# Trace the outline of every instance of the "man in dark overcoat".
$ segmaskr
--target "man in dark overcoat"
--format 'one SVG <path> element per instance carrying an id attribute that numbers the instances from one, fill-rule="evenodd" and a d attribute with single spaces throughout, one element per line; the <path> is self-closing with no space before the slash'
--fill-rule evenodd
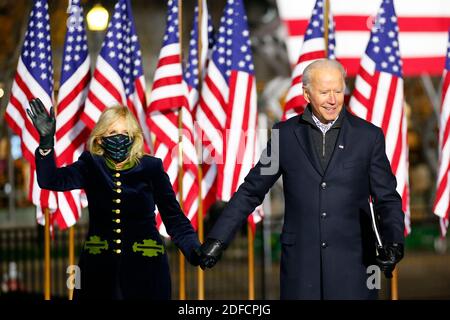
<path id="1" fill-rule="evenodd" d="M 281 175 L 283 182 L 285 205 L 284 222 L 280 239 L 282 248 L 280 274 L 281 299 L 376 299 L 379 291 L 368 284 L 368 279 L 372 274 L 370 266 L 378 266 L 388 275 L 403 256 L 404 230 L 404 216 L 401 197 L 396 190 L 396 179 L 392 172 L 385 150 L 385 139 L 382 129 L 353 115 L 344 108 L 345 71 L 339 62 L 324 59 L 313 62 L 305 69 L 303 75 L 303 92 L 308 105 L 303 113 L 273 127 L 270 141 L 256 166 L 251 170 L 238 190 L 233 196 L 198 252 L 202 267 L 212 267 L 218 260 L 247 216 L 263 201 L 265 195 Z M 377 256 L 376 237 L 373 226 L 375 221 L 369 206 L 369 199 L 373 199 L 383 246 L 377 250 L 384 253 Z"/>

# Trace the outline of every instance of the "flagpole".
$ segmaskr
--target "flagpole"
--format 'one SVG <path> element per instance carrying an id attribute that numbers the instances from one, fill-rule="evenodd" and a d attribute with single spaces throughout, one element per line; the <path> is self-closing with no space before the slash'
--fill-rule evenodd
<path id="1" fill-rule="evenodd" d="M 202 52 L 203 48 L 202 37 L 203 1 L 204 0 L 198 0 L 198 51 L 198 91 L 199 97 L 201 92 L 202 84 L 203 77 L 202 76 L 203 71 L 202 68 Z M 203 243 L 204 239 L 204 229 L 203 212 L 202 189 L 203 172 L 202 171 L 202 161 L 199 161 L 198 166 L 198 205 L 197 222 L 198 232 L 198 236 L 201 243 Z M 204 300 L 204 271 L 199 267 L 197 268 L 198 282 L 198 300 Z M 200 155 L 200 159 L 202 159 L 202 152 Z"/>
<path id="2" fill-rule="evenodd" d="M 248 255 L 248 296 L 249 300 L 254 300 L 255 298 L 254 273 L 254 236 L 253 231 L 250 224 L 248 223 L 247 224 Z"/>
<path id="3" fill-rule="evenodd" d="M 392 275 L 391 286 L 391 300 L 398 300 L 398 268 L 396 267 L 393 271 Z"/>
<path id="4" fill-rule="evenodd" d="M 325 58 L 328 58 L 328 46 L 329 28 L 329 11 L 330 5 L 329 0 L 325 0 L 324 5 L 324 13 L 323 11 L 324 19 L 324 33 L 325 51 Z"/>
<path id="5" fill-rule="evenodd" d="M 51 300 L 51 285 L 50 287 L 51 281 L 51 277 L 50 246 L 50 219 L 49 208 L 45 208 L 44 211 L 45 220 L 44 243 L 44 300 Z"/>
<path id="6" fill-rule="evenodd" d="M 181 136 L 182 128 L 182 108 L 179 109 L 178 120 L 179 135 L 178 150 L 178 168 L 179 166 L 178 175 L 178 187 L 179 201 L 181 209 L 184 213 L 183 190 L 183 172 L 182 159 L 183 155 L 182 142 L 182 134 Z M 185 259 L 181 251 L 179 249 L 179 273 L 180 277 L 179 290 L 179 300 L 186 300 L 185 277 Z"/>
<path id="7" fill-rule="evenodd" d="M 178 121 L 179 136 L 178 149 L 178 187 L 179 201 L 181 209 L 184 213 L 183 192 L 183 162 L 182 133 L 182 107 L 179 108 Z M 179 300 L 186 300 L 186 290 L 185 283 L 186 279 L 185 264 L 185 259 L 181 251 L 179 249 Z M 182 0 L 178 0 L 178 20 L 180 51 L 180 61 L 182 65 L 182 4 Z"/>
<path id="8" fill-rule="evenodd" d="M 68 264 L 69 266 L 73 266 L 75 264 L 74 261 L 75 260 L 74 255 L 74 235 L 75 233 L 74 226 L 70 226 L 72 227 L 69 227 L 69 232 L 68 253 Z M 56 97 L 54 100 L 54 109 L 55 119 L 58 114 L 58 106 L 59 102 Z M 73 286 L 72 288 L 68 288 L 68 300 L 73 300 Z M 69 0 L 69 8 L 70 8 L 72 4 L 72 0 Z M 59 98 L 57 94 L 55 90 L 55 96 Z M 47 217 L 46 220 L 47 222 Z"/>
<path id="9" fill-rule="evenodd" d="M 69 228 L 69 266 L 73 266 L 74 264 L 74 235 L 75 233 L 74 226 L 73 226 Z M 71 300 L 73 299 L 73 287 L 70 289 L 68 289 L 68 299 Z"/>

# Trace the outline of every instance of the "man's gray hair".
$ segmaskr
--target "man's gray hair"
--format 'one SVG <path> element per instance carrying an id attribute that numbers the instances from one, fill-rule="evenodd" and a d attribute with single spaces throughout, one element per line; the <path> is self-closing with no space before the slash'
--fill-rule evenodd
<path id="1" fill-rule="evenodd" d="M 321 68 L 330 68 L 339 70 L 342 76 L 342 78 L 345 82 L 346 75 L 346 71 L 342 65 L 341 63 L 336 60 L 324 59 L 320 59 L 313 62 L 306 67 L 303 72 L 302 79 L 303 87 L 309 88 L 311 84 L 312 78 L 312 73 L 314 69 Z"/>

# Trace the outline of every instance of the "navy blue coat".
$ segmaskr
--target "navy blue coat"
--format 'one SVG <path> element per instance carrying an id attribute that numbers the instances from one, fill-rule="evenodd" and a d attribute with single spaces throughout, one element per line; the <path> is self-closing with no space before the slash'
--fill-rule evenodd
<path id="1" fill-rule="evenodd" d="M 164 170 L 161 159 L 145 155 L 137 165 L 130 169 L 119 171 L 115 171 L 107 167 L 105 160 L 102 156 L 93 155 L 87 151 L 82 153 L 78 161 L 68 166 L 59 168 L 55 165 L 53 150 L 48 156 L 42 156 L 36 149 L 37 180 L 41 188 L 57 191 L 65 191 L 75 189 L 84 189 L 89 203 L 89 232 L 80 257 L 81 279 L 81 290 L 75 290 L 75 297 L 82 299 L 86 298 L 127 299 L 132 298 L 171 299 L 171 285 L 168 261 L 162 241 L 156 226 L 154 210 L 157 205 L 168 233 L 176 245 L 181 249 L 185 256 L 189 257 L 193 249 L 199 245 L 198 238 L 188 219 L 184 215 L 177 201 L 168 177 Z"/>
<path id="2" fill-rule="evenodd" d="M 253 209 L 263 201 L 265 195 L 278 178 L 282 176 L 285 201 L 285 212 L 281 238 L 280 286 L 282 299 L 372 299 L 377 297 L 377 291 L 368 289 L 366 283 L 368 276 L 367 267 L 375 262 L 375 240 L 371 222 L 368 198 L 371 194 L 376 200 L 375 209 L 381 217 L 381 231 L 384 242 L 404 242 L 404 216 L 400 197 L 396 190 L 396 181 L 385 153 L 384 135 L 381 129 L 343 110 L 340 116 L 344 117 L 334 150 L 327 169 L 323 171 L 311 138 L 313 127 L 299 116 L 275 125 L 272 131 L 273 146 L 269 140 L 266 150 L 258 163 L 249 173 L 207 237 L 222 240 L 227 246 L 236 231 Z M 279 137 L 279 148 L 274 148 L 277 133 Z M 270 172 L 263 172 L 270 166 L 276 167 Z"/>

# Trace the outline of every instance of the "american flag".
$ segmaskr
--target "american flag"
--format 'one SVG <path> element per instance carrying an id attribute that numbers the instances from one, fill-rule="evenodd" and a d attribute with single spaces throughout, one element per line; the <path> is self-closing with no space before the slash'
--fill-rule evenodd
<path id="1" fill-rule="evenodd" d="M 15 134 L 21 137 L 21 144 L 22 152 L 25 158 L 30 164 L 31 173 L 29 195 L 33 203 L 37 208 L 37 221 L 41 224 L 45 224 L 43 210 L 48 208 L 53 213 L 57 208 L 56 193 L 41 189 L 37 184 L 34 153 L 39 143 L 39 135 L 26 113 L 26 109 L 30 107 L 28 101 L 36 97 L 39 97 L 48 110 L 53 104 L 53 76 L 52 57 L 50 37 L 50 29 L 48 9 L 48 4 L 46 0 L 35 0 L 30 15 L 23 45 L 11 91 L 10 101 L 7 106 L 5 116 L 7 122 Z"/>
<path id="2" fill-rule="evenodd" d="M 145 82 L 142 63 L 140 46 L 136 32 L 130 2 L 129 0 L 118 0 L 115 6 L 114 13 L 109 23 L 106 35 L 99 55 L 96 62 L 96 66 L 92 80 L 91 80 L 83 114 L 82 119 L 91 130 L 94 127 L 102 111 L 109 107 L 119 104 L 126 106 L 133 112 L 141 127 L 144 135 L 147 151 L 151 148 L 151 137 L 146 120 L 146 111 Z"/>
<path id="3" fill-rule="evenodd" d="M 397 178 L 397 191 L 402 197 L 402 206 L 405 213 L 405 235 L 410 232 L 409 182 L 408 175 L 408 154 L 406 114 L 404 104 L 402 70 L 402 64 L 399 47 L 397 18 L 392 0 L 383 0 L 376 19 L 366 51 L 361 60 L 360 70 L 356 78 L 355 87 L 350 102 L 350 108 L 356 115 L 382 128 L 386 138 L 386 152 L 391 164 L 392 171 Z"/>
<path id="4" fill-rule="evenodd" d="M 190 34 L 189 48 L 188 55 L 188 60 L 183 75 L 184 79 L 188 85 L 189 93 L 189 104 L 191 108 L 195 108 L 199 100 L 199 94 L 198 90 L 199 86 L 199 78 L 198 74 L 199 70 L 199 64 L 203 74 L 202 80 L 206 70 L 207 61 L 210 56 L 214 41 L 213 36 L 213 28 L 210 15 L 208 14 L 207 1 L 202 1 L 201 33 L 202 51 L 200 55 L 200 62 L 199 59 L 198 47 L 199 17 L 199 13 L 198 6 L 195 6 L 195 12 L 193 24 Z"/>
<path id="5" fill-rule="evenodd" d="M 449 31 L 449 38 L 447 48 L 447 54 L 443 78 L 442 99 L 442 104 L 440 112 L 439 131 L 439 163 L 437 187 L 436 196 L 434 204 L 433 211 L 440 219 L 441 235 L 445 236 L 448 228 L 450 209 L 450 29 Z"/>
<path id="6" fill-rule="evenodd" d="M 55 147 L 56 159 L 58 166 L 68 165 L 76 161 L 84 149 L 90 130 L 80 118 L 83 111 L 85 101 L 91 76 L 90 71 L 90 58 L 88 53 L 87 38 L 84 23 L 83 9 L 80 5 L 80 0 L 71 0 L 69 6 L 70 15 L 67 22 L 67 28 L 62 63 L 60 87 L 58 94 L 58 103 L 56 121 L 56 142 Z M 87 201 L 84 193 L 80 190 L 73 190 L 69 192 L 58 192 L 58 209 L 55 214 L 55 218 L 60 228 L 63 229 L 72 226 L 78 220 L 81 215 L 81 207 L 87 207 Z"/>
<path id="7" fill-rule="evenodd" d="M 240 185 L 255 162 L 257 112 L 256 91 L 252 53 L 245 9 L 241 0 L 228 0 L 226 4 L 216 38 L 206 77 L 203 85 L 201 98 L 196 115 L 196 119 L 204 137 L 202 136 L 203 143 L 213 156 L 218 166 L 217 198 L 227 202 Z"/>
<path id="8" fill-rule="evenodd" d="M 285 120 L 302 112 L 307 103 L 303 96 L 302 79 L 302 75 L 305 68 L 314 61 L 324 58 L 335 59 L 334 51 L 335 47 L 335 43 L 334 24 L 330 9 L 328 7 L 328 36 L 325 40 L 325 25 L 324 20 L 325 0 L 317 0 L 313 9 L 299 57 L 292 73 L 291 85 L 286 96 L 282 120 Z"/>
<path id="9" fill-rule="evenodd" d="M 178 1 L 168 0 L 167 20 L 165 33 L 150 97 L 149 114 L 149 125 L 155 135 L 155 156 L 162 159 L 164 168 L 168 174 L 174 190 L 183 204 L 183 210 L 190 220 L 196 217 L 198 205 L 198 172 L 197 168 L 198 160 L 194 142 L 194 127 L 192 114 L 188 99 L 188 87 L 183 78 L 181 56 L 181 49 L 179 35 L 179 23 L 178 16 L 179 12 Z M 158 211 L 156 217 L 157 226 L 161 234 L 167 236 L 166 230 Z M 181 159 L 183 174 L 182 180 L 183 192 L 181 197 L 179 188 L 179 165 Z M 181 117 L 182 129 L 180 133 L 178 126 L 179 117 Z M 181 148 L 178 144 L 181 135 Z"/>
<path id="10" fill-rule="evenodd" d="M 195 114 L 196 107 L 199 101 L 199 87 L 200 89 L 199 79 L 203 81 L 208 61 L 210 57 L 214 41 L 213 36 L 213 29 L 210 15 L 208 14 L 207 1 L 205 0 L 202 3 L 202 8 L 200 20 L 201 26 L 201 53 L 199 54 L 199 45 L 198 41 L 199 37 L 199 11 L 196 5 L 193 25 L 190 34 L 189 48 L 188 55 L 188 60 L 183 75 L 184 80 L 188 86 L 189 95 L 188 97 L 191 114 Z M 202 171 L 201 193 L 203 204 L 203 214 L 205 215 L 212 204 L 215 200 L 216 196 L 217 164 L 207 161 L 208 152 L 205 150 L 204 154 L 199 154 L 204 150 L 197 150 L 198 155 Z M 194 126 L 194 141 L 200 141 L 201 137 Z M 191 221 L 194 226 L 197 226 L 197 214 Z M 203 75 L 199 78 L 199 65 Z"/>
<path id="11" fill-rule="evenodd" d="M 177 0 L 168 0 L 168 6 L 166 27 L 163 41 L 163 45 L 159 57 L 157 68 L 155 72 L 150 99 L 149 108 L 152 113 L 158 110 L 164 111 L 188 105 L 187 96 L 187 88 L 186 84 L 183 80 L 183 73 L 181 59 L 181 50 L 179 38 L 178 4 Z M 159 136 L 155 131 L 155 135 Z"/>
<path id="12" fill-rule="evenodd" d="M 400 49 L 404 63 L 403 72 L 405 76 L 418 76 L 424 72 L 437 76 L 441 76 L 445 56 L 442 48 L 446 46 L 448 29 L 450 28 L 450 7 L 449 0 L 395 0 L 396 9 L 398 16 Z M 355 76 L 359 69 L 359 61 L 365 50 L 369 37 L 374 14 L 380 6 L 381 0 L 330 0 L 336 28 L 336 57 L 346 67 L 348 75 Z M 286 41 L 290 61 L 292 65 L 296 63 L 302 44 L 310 13 L 314 5 L 315 0 L 277 0 L 278 9 L 280 17 L 286 27 L 287 34 Z"/>

